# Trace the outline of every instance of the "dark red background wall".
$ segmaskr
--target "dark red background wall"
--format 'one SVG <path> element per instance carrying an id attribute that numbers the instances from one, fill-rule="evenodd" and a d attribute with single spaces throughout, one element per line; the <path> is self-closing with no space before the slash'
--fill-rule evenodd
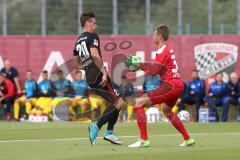
<path id="1" fill-rule="evenodd" d="M 74 45 L 77 36 L 0 36 L 0 64 L 1 66 L 4 59 L 10 59 L 15 67 L 19 69 L 22 78 L 26 69 L 30 69 L 34 70 L 36 78 L 38 78 L 49 56 L 52 51 L 60 51 L 62 55 L 65 60 L 69 60 L 72 56 L 72 52 Z M 180 72 L 184 80 L 189 80 L 191 71 L 195 67 L 194 54 L 194 46 L 204 43 L 227 43 L 235 45 L 240 49 L 240 36 L 233 35 L 225 36 L 221 35 L 205 36 L 194 36 L 171 36 L 169 42 L 175 50 Z M 152 36 L 107 36 L 103 35 L 105 36 L 100 36 L 102 53 L 104 61 L 110 64 L 112 55 L 120 53 L 129 54 L 136 54 L 136 52 L 145 52 L 145 60 L 150 61 L 151 59 L 151 52 L 157 49 L 152 40 Z M 130 41 L 132 45 L 129 49 L 125 50 L 120 48 L 120 43 L 123 41 Z M 106 44 L 110 49 L 112 45 L 116 45 L 116 49 L 109 51 L 106 50 Z M 238 61 L 235 69 L 239 74 L 240 72 L 239 56 Z M 112 66 L 108 66 L 109 71 Z"/>

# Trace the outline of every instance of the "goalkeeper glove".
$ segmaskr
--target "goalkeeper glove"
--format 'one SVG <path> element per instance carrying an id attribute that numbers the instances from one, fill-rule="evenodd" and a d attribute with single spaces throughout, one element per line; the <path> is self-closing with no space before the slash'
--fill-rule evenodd
<path id="1" fill-rule="evenodd" d="M 140 65 L 141 61 L 140 57 L 136 56 L 128 56 L 126 60 L 124 62 L 126 66 L 129 71 L 134 72 L 138 70 Z"/>

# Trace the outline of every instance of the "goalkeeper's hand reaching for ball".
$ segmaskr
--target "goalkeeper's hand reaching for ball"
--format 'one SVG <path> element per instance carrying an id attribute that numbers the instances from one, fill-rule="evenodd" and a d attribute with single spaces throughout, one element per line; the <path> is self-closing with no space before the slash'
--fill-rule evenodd
<path id="1" fill-rule="evenodd" d="M 134 72 L 138 70 L 139 70 L 139 68 L 141 61 L 140 57 L 136 56 L 128 56 L 126 60 L 124 61 L 125 65 L 129 71 Z"/>
<path id="2" fill-rule="evenodd" d="M 166 68 L 164 65 L 156 63 L 152 63 L 142 62 L 141 61 L 140 57 L 136 56 L 128 56 L 126 60 L 124 61 L 125 65 L 130 72 L 135 72 L 139 70 L 140 70 L 144 71 L 146 75 L 150 75 L 152 76 L 159 75 L 161 76 L 164 72 Z"/>

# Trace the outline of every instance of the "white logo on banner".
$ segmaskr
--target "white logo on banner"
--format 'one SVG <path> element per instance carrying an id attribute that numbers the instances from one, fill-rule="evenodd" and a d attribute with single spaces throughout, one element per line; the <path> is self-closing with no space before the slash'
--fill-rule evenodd
<path id="1" fill-rule="evenodd" d="M 199 77 L 203 79 L 207 78 L 230 67 L 230 69 L 230 70 L 234 70 L 231 67 L 235 67 L 232 65 L 236 64 L 237 60 L 238 52 L 238 47 L 234 45 L 230 44 L 222 43 L 205 43 L 207 44 L 203 44 L 195 46 L 194 51 L 195 64 L 197 69 L 199 72 Z M 220 56 L 224 57 L 219 59 L 218 56 Z M 221 56 L 224 55 L 225 54 L 226 56 Z"/>
<path id="2" fill-rule="evenodd" d="M 0 68 L 3 68 L 4 66 L 3 60 L 1 55 L 0 57 Z"/>
<path id="3" fill-rule="evenodd" d="M 50 74 L 52 72 L 52 68 L 53 70 L 55 63 L 58 66 L 60 66 L 65 63 L 64 59 L 60 51 L 51 51 L 51 52 L 43 68 L 43 70 L 47 70 Z M 69 74 L 67 75 L 69 76 L 65 77 L 71 81 L 73 80 L 71 75 Z M 38 81 L 39 83 L 42 79 L 41 73 L 38 79 Z M 69 69 L 65 68 L 63 69 L 66 71 Z"/>

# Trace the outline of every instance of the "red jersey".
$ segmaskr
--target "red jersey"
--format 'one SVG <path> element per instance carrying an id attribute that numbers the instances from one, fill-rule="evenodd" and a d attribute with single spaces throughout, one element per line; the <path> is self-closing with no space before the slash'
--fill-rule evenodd
<path id="1" fill-rule="evenodd" d="M 154 76 L 154 75 L 158 75 L 161 77 L 161 81 L 172 83 L 170 82 L 174 82 L 178 84 L 182 84 L 182 82 L 180 78 L 180 75 L 178 71 L 178 67 L 175 58 L 174 50 L 167 44 L 165 44 L 159 48 L 156 53 L 156 57 L 154 63 L 142 63 L 139 68 L 144 71 L 146 72 L 144 73 Z"/>
<path id="2" fill-rule="evenodd" d="M 4 82 L 0 85 L 0 91 L 4 94 L 4 98 L 10 98 L 14 96 L 16 94 L 14 92 L 15 88 L 14 90 L 14 85 L 10 80 L 6 78 Z"/>
<path id="3" fill-rule="evenodd" d="M 181 95 L 183 91 L 183 84 L 180 78 L 180 75 L 178 71 L 178 67 L 175 59 L 174 50 L 167 44 L 162 45 L 157 51 L 156 56 L 154 63 L 141 63 L 139 68 L 145 72 L 145 73 L 153 76 L 158 74 L 161 78 L 161 85 L 157 88 L 153 90 L 147 92 L 147 94 L 153 104 L 158 104 L 165 103 L 169 106 L 172 107 L 175 105 L 177 100 Z"/>
<path id="4" fill-rule="evenodd" d="M 171 82 L 173 80 L 180 80 L 180 75 L 178 71 L 178 66 L 175 57 L 174 51 L 168 44 L 164 44 L 163 46 L 158 49 L 156 53 L 156 57 L 154 63 L 164 66 L 164 71 L 161 73 L 159 73 L 159 77 L 160 76 L 162 81 L 166 81 Z"/>

